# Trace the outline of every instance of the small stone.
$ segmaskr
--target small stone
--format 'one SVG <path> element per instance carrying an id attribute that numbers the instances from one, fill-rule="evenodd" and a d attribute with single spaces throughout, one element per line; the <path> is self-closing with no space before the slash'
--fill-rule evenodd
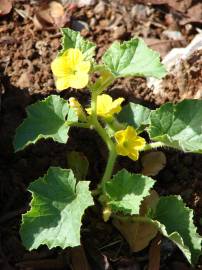
<path id="1" fill-rule="evenodd" d="M 115 39 L 120 39 L 122 36 L 123 38 L 123 36 L 126 32 L 126 30 L 124 26 L 119 26 L 121 27 L 117 27 L 114 29 L 113 38 L 113 39 L 117 40 Z"/>
<path id="2" fill-rule="evenodd" d="M 105 12 L 105 3 L 102 1 L 101 1 L 95 6 L 94 10 L 95 14 L 100 14 Z"/>

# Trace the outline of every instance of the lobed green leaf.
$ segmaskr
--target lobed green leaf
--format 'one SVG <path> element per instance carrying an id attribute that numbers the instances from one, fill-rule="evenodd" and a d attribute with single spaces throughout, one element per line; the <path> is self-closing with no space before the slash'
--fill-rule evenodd
<path id="1" fill-rule="evenodd" d="M 81 181 L 76 186 L 76 180 L 71 170 L 62 169 L 58 167 L 50 167 L 47 174 L 30 184 L 29 191 L 32 193 L 31 210 L 24 214 L 20 232 L 23 243 L 28 250 L 35 249 L 44 244 L 51 248 L 59 246 L 60 248 L 72 247 L 80 245 L 80 230 L 82 217 L 86 208 L 93 205 L 93 199 L 89 190 L 89 182 L 85 181 Z"/>
<path id="2" fill-rule="evenodd" d="M 105 53 L 102 58 L 104 64 L 116 78 L 120 77 L 137 76 L 141 76 L 146 77 L 150 76 L 152 77 L 161 78 L 166 75 L 166 71 L 164 66 L 160 63 L 160 59 L 159 54 L 148 47 L 142 39 L 138 38 L 133 38 L 132 40 L 126 41 L 121 44 L 118 42 L 114 42 L 111 46 Z"/>
<path id="3" fill-rule="evenodd" d="M 111 181 L 106 182 L 105 187 L 106 194 L 108 198 L 108 203 L 114 212 L 122 212 L 125 214 L 131 214 L 129 215 L 139 214 L 141 202 L 142 202 L 144 198 L 150 194 L 150 190 L 153 186 L 155 182 L 149 177 L 142 175 L 129 173 L 127 170 L 123 169 L 116 174 Z"/>
<path id="4" fill-rule="evenodd" d="M 202 100 L 185 100 L 177 104 L 173 104 L 169 103 L 165 104 L 158 109 L 152 112 L 150 117 L 151 121 L 151 124 L 148 130 L 150 138 L 154 141 L 159 141 L 170 147 L 176 148 L 183 151 L 188 152 L 202 153 Z"/>
<path id="5" fill-rule="evenodd" d="M 94 43 L 84 39 L 80 34 L 80 33 L 69 28 L 63 28 L 61 29 L 62 35 L 62 50 L 61 50 L 59 55 L 60 55 L 65 51 L 70 48 L 78 48 L 83 54 L 85 58 L 85 60 L 92 60 L 93 57 L 95 53 L 96 46 Z"/>
<path id="6" fill-rule="evenodd" d="M 164 196 L 166 197 L 161 197 L 157 205 L 155 219 L 160 223 L 159 226 L 161 232 L 178 246 L 184 254 L 189 262 L 193 264 L 197 262 L 198 258 L 201 254 L 201 247 L 202 239 L 198 233 L 196 232 L 196 228 L 193 222 L 193 210 L 187 207 L 183 202 L 180 196 Z"/>
<path id="7" fill-rule="evenodd" d="M 78 119 L 74 111 L 71 109 L 66 101 L 58 96 L 52 95 L 45 99 L 27 107 L 27 117 L 19 127 L 17 128 L 16 133 L 14 140 L 14 147 L 16 152 L 23 149 L 30 144 L 36 143 L 39 140 L 43 138 L 51 138 L 55 141 L 62 143 L 66 143 L 68 138 L 68 133 L 69 127 L 65 121 L 70 121 L 77 122 Z"/>
<path id="8" fill-rule="evenodd" d="M 142 130 L 145 127 L 150 124 L 150 117 L 151 111 L 150 109 L 139 104 L 135 104 L 135 103 L 130 102 L 125 106 L 123 107 L 121 111 L 117 116 L 118 121 L 122 123 L 126 123 L 131 126 L 132 126 L 136 129 Z"/>

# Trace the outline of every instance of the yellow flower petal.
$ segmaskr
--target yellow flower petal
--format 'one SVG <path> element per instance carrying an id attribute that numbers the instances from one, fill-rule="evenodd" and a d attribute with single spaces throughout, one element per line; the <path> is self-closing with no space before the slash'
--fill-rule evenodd
<path id="1" fill-rule="evenodd" d="M 77 65 L 81 62 L 83 61 L 84 57 L 82 53 L 79 49 L 75 48 L 71 48 L 67 50 L 66 59 L 69 66 L 74 68 Z"/>
<path id="2" fill-rule="evenodd" d="M 137 138 L 135 142 L 135 147 L 138 151 L 139 150 L 143 149 L 146 143 L 145 139 L 138 136 L 137 137 Z"/>
<path id="3" fill-rule="evenodd" d="M 65 77 L 68 73 L 68 65 L 66 61 L 66 57 L 62 56 L 61 57 L 57 57 L 51 64 L 51 68 L 53 73 L 56 77 Z"/>
<path id="4" fill-rule="evenodd" d="M 129 137 L 136 137 L 137 136 L 137 132 L 136 131 L 133 127 L 129 126 L 128 126 L 126 130 L 128 138 Z"/>
<path id="5" fill-rule="evenodd" d="M 110 109 L 110 114 L 112 114 L 119 113 L 121 110 L 121 104 L 124 100 L 124 98 L 119 98 L 115 100 L 114 100 L 112 104 L 111 111 Z"/>
<path id="6" fill-rule="evenodd" d="M 70 86 L 73 88 L 77 89 L 81 89 L 85 87 L 88 84 L 89 76 L 87 73 L 81 73 L 77 72 L 76 74 L 72 76 L 71 81 L 68 82 L 70 82 Z"/>
<path id="7" fill-rule="evenodd" d="M 97 115 L 103 117 L 108 117 L 108 110 L 111 106 L 112 102 L 112 100 L 111 96 L 104 94 L 100 95 L 98 95 L 97 100 Z"/>
<path id="8" fill-rule="evenodd" d="M 69 79 L 68 81 L 67 77 L 62 77 L 57 79 L 56 80 L 56 88 L 61 91 L 62 90 L 64 90 L 70 87 L 69 83 Z"/>
<path id="9" fill-rule="evenodd" d="M 136 150 L 134 151 L 133 152 L 128 154 L 128 157 L 135 161 L 138 160 L 139 156 L 138 150 L 137 152 Z"/>
<path id="10" fill-rule="evenodd" d="M 122 103 L 124 99 L 123 98 L 119 98 L 114 101 L 113 102 L 112 97 L 106 94 L 102 94 L 97 97 L 97 115 L 104 118 L 109 118 L 113 117 L 114 114 L 120 112 L 121 108 L 120 104 Z"/>
<path id="11" fill-rule="evenodd" d="M 54 60 L 51 65 L 52 71 L 54 75 L 56 78 L 56 86 L 58 90 L 63 90 L 69 87 L 75 88 L 78 89 L 84 88 L 88 83 L 89 77 L 88 73 L 90 69 L 90 62 L 88 61 L 84 61 L 84 56 L 80 50 L 74 48 L 70 48 L 61 55 Z"/>
<path id="12" fill-rule="evenodd" d="M 127 156 L 128 155 L 128 151 L 127 150 L 123 145 L 119 144 L 116 145 L 116 150 L 117 154 L 124 156 Z"/>
<path id="13" fill-rule="evenodd" d="M 114 114 L 120 112 L 121 108 L 120 104 L 125 100 L 123 98 L 119 98 L 113 101 L 112 97 L 106 94 L 102 94 L 97 96 L 97 115 L 104 118 L 112 118 Z M 91 114 L 91 108 L 86 109 L 86 111 L 89 113 L 87 114 Z"/>
<path id="14" fill-rule="evenodd" d="M 117 131 L 114 135 L 114 136 L 116 140 L 119 144 L 123 144 L 125 140 L 125 135 L 124 130 L 119 130 L 121 131 Z"/>
<path id="15" fill-rule="evenodd" d="M 124 130 L 121 130 L 115 133 L 114 136 L 117 144 L 116 145 L 116 150 L 119 155 L 127 156 L 133 160 L 137 160 L 139 158 L 139 154 L 138 151 L 142 149 L 145 146 L 146 142 L 143 137 L 138 136 L 136 131 L 133 127 L 129 126 Z"/>
<path id="16" fill-rule="evenodd" d="M 77 72 L 88 73 L 90 69 L 91 63 L 90 65 L 90 61 L 84 61 L 80 62 L 77 66 Z"/>

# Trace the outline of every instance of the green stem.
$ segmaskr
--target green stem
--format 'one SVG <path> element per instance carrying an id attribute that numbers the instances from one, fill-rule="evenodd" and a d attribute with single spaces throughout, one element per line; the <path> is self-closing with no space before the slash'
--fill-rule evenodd
<path id="1" fill-rule="evenodd" d="M 107 74 L 109 75 L 102 76 L 99 78 L 97 80 L 94 84 L 88 84 L 88 88 L 90 89 L 91 93 L 96 93 L 97 95 L 102 93 L 107 87 L 113 83 L 115 79 L 113 75 L 112 77 L 112 74 Z"/>
<path id="2" fill-rule="evenodd" d="M 90 128 L 90 124 L 88 123 L 83 123 L 69 122 L 67 120 L 66 124 L 67 126 L 74 127 L 86 128 Z"/>
<path id="3" fill-rule="evenodd" d="M 92 110 L 91 117 L 91 123 L 94 128 L 98 133 L 105 143 L 106 144 L 109 151 L 109 155 L 107 163 L 103 177 L 101 181 L 101 185 L 103 189 L 106 181 L 110 180 L 113 170 L 116 159 L 117 156 L 114 142 L 111 139 L 105 130 L 101 125 L 97 118 L 97 96 L 99 91 L 93 91 L 92 94 L 91 106 Z"/>
<path id="4" fill-rule="evenodd" d="M 145 147 L 140 151 L 146 151 L 158 148 L 158 147 L 162 147 L 166 145 L 165 144 L 161 142 L 152 142 L 154 143 L 146 144 Z"/>
<path id="5" fill-rule="evenodd" d="M 109 150 L 109 155 L 107 164 L 105 170 L 102 180 L 101 185 L 102 183 L 103 189 L 104 187 L 104 186 L 106 182 L 106 181 L 110 180 L 112 175 L 114 166 L 116 159 L 117 156 L 116 151 L 114 146 L 114 149 Z"/>

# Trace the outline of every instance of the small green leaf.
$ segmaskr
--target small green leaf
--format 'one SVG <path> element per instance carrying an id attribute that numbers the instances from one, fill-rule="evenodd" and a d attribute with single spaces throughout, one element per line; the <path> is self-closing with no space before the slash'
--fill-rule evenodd
<path id="1" fill-rule="evenodd" d="M 60 248 L 72 247 L 80 245 L 80 230 L 82 217 L 86 208 L 94 204 L 89 188 L 89 182 L 85 181 L 81 181 L 76 186 L 76 180 L 71 170 L 62 169 L 58 167 L 50 167 L 47 174 L 30 184 L 29 189 L 32 193 L 33 198 L 31 202 L 31 210 L 24 214 L 20 232 L 24 246 L 30 250 L 35 249 L 44 244 L 51 248 L 59 246 Z"/>
<path id="2" fill-rule="evenodd" d="M 197 263 L 198 258 L 201 254 L 201 247 L 202 239 L 198 233 L 196 232 L 196 228 L 193 222 L 193 210 L 192 210 L 185 206 L 180 196 L 168 196 L 164 197 L 161 197 L 157 205 L 156 212 L 156 220 L 161 223 L 160 228 L 161 232 L 178 246 L 184 254 L 190 263 Z"/>
<path id="3" fill-rule="evenodd" d="M 150 137 L 153 141 L 158 141 L 162 142 L 166 145 L 175 148 L 188 152 L 202 153 L 202 100 L 185 100 L 175 105 L 170 103 L 165 104 L 158 109 L 152 112 L 150 117 L 151 121 L 151 125 L 148 130 Z"/>
<path id="4" fill-rule="evenodd" d="M 77 117 L 66 101 L 58 96 L 52 95 L 47 98 L 43 100 L 31 105 L 27 107 L 27 117 L 17 129 L 14 141 L 15 152 L 23 149 L 30 144 L 36 143 L 39 139 L 46 138 L 44 139 L 51 138 L 60 143 L 66 143 L 68 138 L 68 132 L 69 128 L 65 121 L 70 121 L 77 122 Z"/>
<path id="5" fill-rule="evenodd" d="M 123 108 L 117 117 L 118 120 L 123 123 L 127 123 L 128 125 L 132 126 L 136 129 L 140 129 L 141 130 L 150 123 L 150 116 L 151 110 L 139 104 L 136 104 L 131 102 L 124 106 Z"/>
<path id="6" fill-rule="evenodd" d="M 139 214 L 140 206 L 144 198 L 150 194 L 150 190 L 153 186 L 155 182 L 149 177 L 143 175 L 137 174 L 130 174 L 127 170 L 123 169 L 116 174 L 111 181 L 106 182 L 105 187 L 106 194 L 108 197 L 108 204 L 114 212 L 123 212 L 130 215 Z"/>
<path id="7" fill-rule="evenodd" d="M 147 46 L 143 40 L 139 38 L 133 38 L 132 40 L 126 41 L 121 44 L 118 42 L 114 42 L 108 50 L 104 53 L 102 60 L 105 65 L 111 72 L 115 77 L 141 76 L 145 77 L 152 76 L 150 77 L 162 78 L 166 73 L 165 67 L 160 63 L 160 58 L 158 53 L 147 47 Z"/>
<path id="8" fill-rule="evenodd" d="M 77 180 L 82 180 L 86 179 L 86 176 L 88 172 L 89 164 L 87 157 L 82 153 L 80 152 L 72 151 L 67 154 L 67 159 L 68 167 L 71 168 Z"/>
<path id="9" fill-rule="evenodd" d="M 95 53 L 96 46 L 94 43 L 84 39 L 80 34 L 79 32 L 71 30 L 72 29 L 67 28 L 63 28 L 61 29 L 62 35 L 62 49 L 59 55 L 60 55 L 65 51 L 70 48 L 77 48 L 84 54 L 85 60 L 92 60 L 93 57 Z"/>

